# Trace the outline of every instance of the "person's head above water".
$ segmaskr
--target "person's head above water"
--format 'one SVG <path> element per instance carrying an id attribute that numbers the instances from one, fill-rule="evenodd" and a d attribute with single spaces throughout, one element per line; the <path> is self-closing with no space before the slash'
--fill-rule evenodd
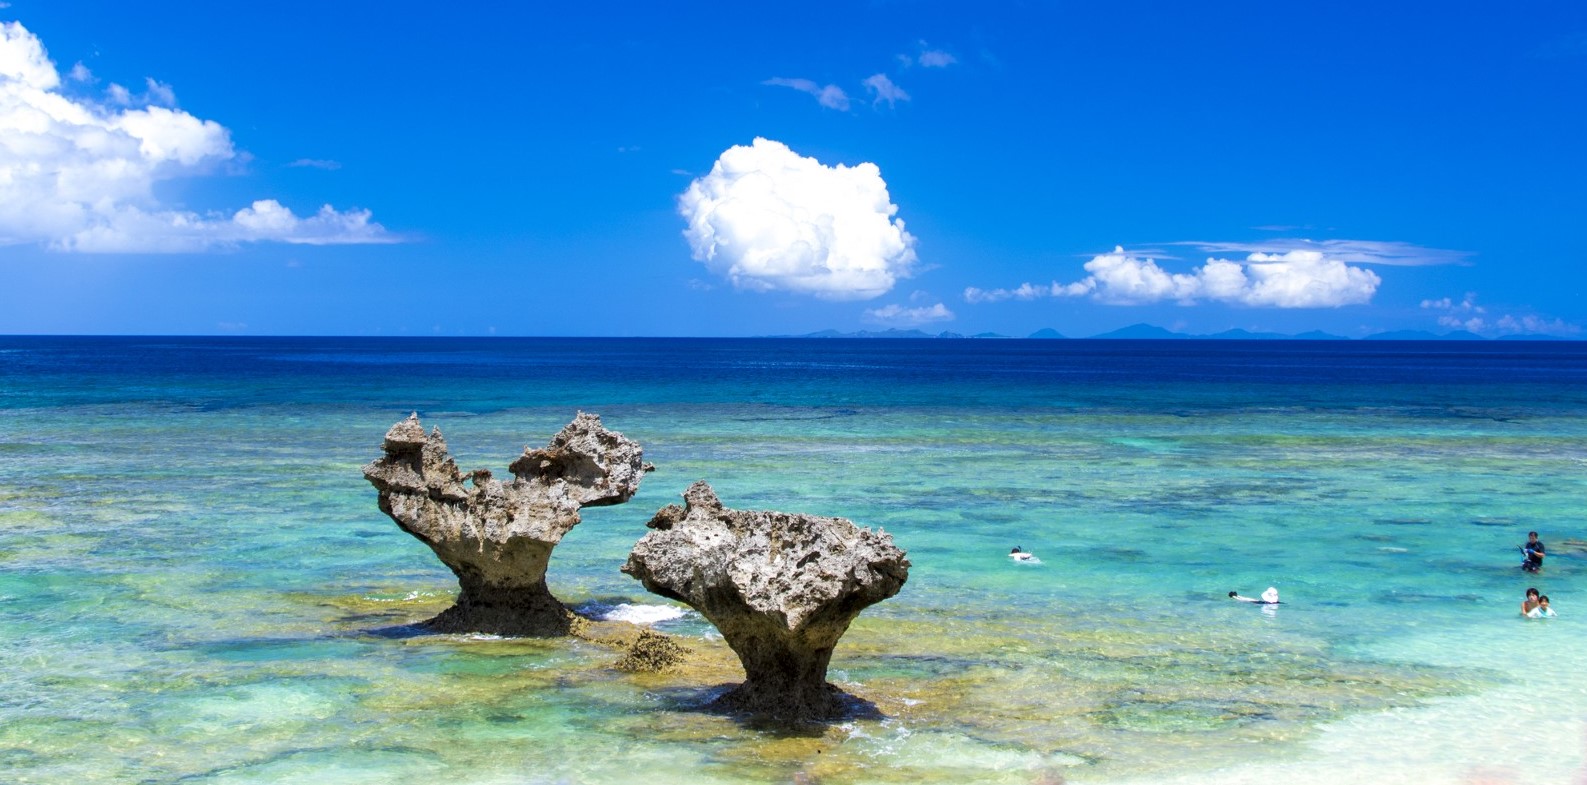
<path id="1" fill-rule="evenodd" d="M 1010 553 L 1013 554 L 1021 553 L 1022 551 L 1021 546 L 1015 546 Z"/>
<path id="2" fill-rule="evenodd" d="M 1539 597 L 1539 590 L 1534 587 L 1530 587 L 1526 589 L 1525 596 L 1529 599 L 1535 599 Z"/>
<path id="3" fill-rule="evenodd" d="M 1237 591 L 1229 591 L 1228 596 L 1232 598 L 1234 597 L 1238 597 L 1239 596 Z"/>
<path id="4" fill-rule="evenodd" d="M 1545 609 L 1549 607 L 1549 599 L 1546 595 L 1542 595 L 1538 597 L 1538 603 L 1540 607 Z"/>
<path id="5" fill-rule="evenodd" d="M 1539 536 L 1537 531 L 1532 531 L 1528 533 L 1528 539 L 1529 543 L 1537 541 Z"/>

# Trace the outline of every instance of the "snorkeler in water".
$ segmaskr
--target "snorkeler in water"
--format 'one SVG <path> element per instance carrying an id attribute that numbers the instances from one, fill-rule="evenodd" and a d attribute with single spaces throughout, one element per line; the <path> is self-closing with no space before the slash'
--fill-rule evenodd
<path id="1" fill-rule="evenodd" d="M 1228 595 L 1231 599 L 1244 602 L 1266 605 L 1274 605 L 1281 604 L 1279 598 L 1279 593 L 1276 587 L 1269 586 L 1262 594 L 1260 598 L 1250 598 L 1240 595 L 1235 591 L 1230 591 Z"/>
<path id="2" fill-rule="evenodd" d="M 1015 546 L 1011 551 L 1009 555 L 1011 559 L 1017 562 L 1027 562 L 1035 559 L 1034 554 L 1022 550 L 1021 546 Z"/>

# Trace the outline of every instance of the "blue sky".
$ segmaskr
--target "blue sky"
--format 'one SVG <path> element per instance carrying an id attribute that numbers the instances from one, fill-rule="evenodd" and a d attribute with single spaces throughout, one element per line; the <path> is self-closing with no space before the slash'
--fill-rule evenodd
<path id="1" fill-rule="evenodd" d="M 1356 336 L 1393 329 L 1582 335 L 1587 322 L 1587 6 L 1573 2 L 1159 4 L 1111 3 L 636 4 L 504 9 L 381 2 L 236 4 L 13 1 L 1 10 L 0 132 L 0 333 L 463 335 L 756 335 L 897 327 L 1022 335 L 1047 326 L 1080 337 L 1143 321 L 1199 334 L 1234 328 Z"/>

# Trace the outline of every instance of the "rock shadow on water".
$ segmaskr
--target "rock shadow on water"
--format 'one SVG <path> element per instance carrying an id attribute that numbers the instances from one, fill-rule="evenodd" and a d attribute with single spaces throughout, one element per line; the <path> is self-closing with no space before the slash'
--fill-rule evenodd
<path id="1" fill-rule="evenodd" d="M 363 630 L 362 634 L 377 638 L 389 640 L 404 640 L 421 637 L 438 635 L 442 634 L 428 627 L 421 622 L 379 627 Z"/>
<path id="2" fill-rule="evenodd" d="M 658 700 L 660 710 L 682 713 L 690 713 L 727 718 L 742 728 L 778 738 L 817 738 L 826 735 L 832 727 L 855 721 L 879 721 L 889 719 L 875 703 L 829 684 L 830 703 L 838 708 L 833 713 L 823 716 L 786 717 L 741 708 L 734 699 L 734 692 L 742 685 L 731 682 L 708 687 L 673 687 L 649 690 L 650 694 Z"/>

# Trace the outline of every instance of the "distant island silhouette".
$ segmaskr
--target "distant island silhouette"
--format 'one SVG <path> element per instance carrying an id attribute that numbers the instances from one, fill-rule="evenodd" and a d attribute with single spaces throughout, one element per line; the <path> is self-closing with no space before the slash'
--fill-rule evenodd
<path id="1" fill-rule="evenodd" d="M 1138 323 L 1111 331 L 1077 338 L 1086 340 L 1272 340 L 1348 341 L 1353 340 L 1386 341 L 1567 341 L 1576 339 L 1540 334 L 1519 334 L 1489 338 L 1467 331 L 1459 330 L 1441 334 L 1418 330 L 1400 330 L 1376 333 L 1356 339 L 1316 330 L 1295 334 L 1271 332 L 1254 332 L 1237 328 L 1209 334 L 1191 334 L 1172 331 L 1162 327 L 1145 323 Z M 949 331 L 930 333 L 921 330 L 893 328 L 879 331 L 863 330 L 848 332 L 831 329 L 797 335 L 778 335 L 765 337 L 796 338 L 889 339 L 1010 339 L 1015 337 L 992 332 L 985 332 L 968 335 Z M 1025 339 L 1073 339 L 1052 328 L 1042 328 L 1028 335 Z"/>

